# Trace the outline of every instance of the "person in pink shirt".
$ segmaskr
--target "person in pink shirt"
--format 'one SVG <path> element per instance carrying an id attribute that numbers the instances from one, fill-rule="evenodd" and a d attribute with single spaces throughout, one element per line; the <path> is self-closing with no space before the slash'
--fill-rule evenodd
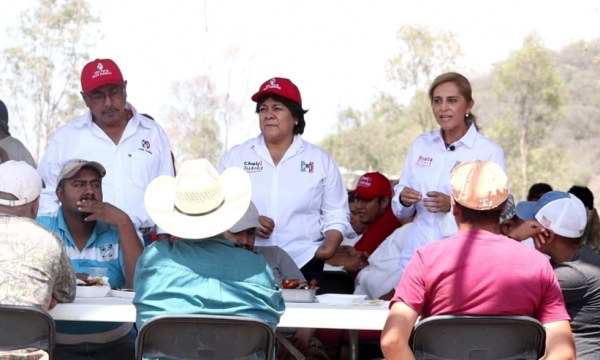
<path id="1" fill-rule="evenodd" d="M 452 211 L 460 231 L 454 236 L 420 247 L 407 266 L 390 304 L 390 312 L 382 334 L 381 347 L 386 359 L 414 359 L 408 343 L 412 329 L 419 315 L 423 318 L 436 315 L 518 315 L 534 317 L 546 327 L 546 359 L 575 359 L 574 341 L 561 291 L 553 270 L 547 259 L 536 251 L 500 234 L 500 216 L 508 198 L 508 178 L 500 166 L 492 162 L 476 160 L 462 163 L 454 168 L 451 175 L 451 193 Z"/>

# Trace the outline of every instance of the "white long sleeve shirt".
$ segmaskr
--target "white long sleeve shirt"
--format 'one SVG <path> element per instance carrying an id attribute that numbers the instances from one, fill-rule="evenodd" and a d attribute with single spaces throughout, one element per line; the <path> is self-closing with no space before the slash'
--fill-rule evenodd
<path id="1" fill-rule="evenodd" d="M 264 141 L 263 135 L 234 147 L 223 156 L 218 166 L 220 173 L 229 167 L 238 167 L 244 169 L 252 179 L 252 199 L 260 214 L 273 219 L 275 226 L 270 238 L 266 239 L 256 236 L 256 246 L 278 246 L 284 249 L 294 260 L 300 269 L 313 258 L 317 249 L 323 242 L 323 233 L 330 230 L 337 230 L 344 234 L 350 229 L 347 193 L 337 166 L 327 153 L 318 147 L 303 140 L 298 134 L 279 163 L 275 165 Z"/>
<path id="2" fill-rule="evenodd" d="M 394 188 L 394 197 L 392 201 L 392 209 L 397 217 L 406 218 L 416 213 L 409 239 L 404 247 L 400 261 L 401 270 L 403 273 L 408 263 L 418 248 L 424 245 L 443 238 L 439 226 L 444 214 L 429 212 L 421 201 L 408 207 L 401 206 L 399 199 L 400 194 L 406 186 L 420 192 L 424 198 L 428 191 L 437 191 L 450 196 L 450 176 L 454 167 L 463 162 L 473 160 L 488 160 L 497 163 L 506 171 L 503 150 L 500 146 L 477 131 L 472 124 L 465 135 L 458 141 L 451 145 L 455 150 L 446 149 L 444 141 L 440 130 L 425 133 L 420 135 L 411 146 L 406 158 L 399 182 Z"/>
<path id="3" fill-rule="evenodd" d="M 127 103 L 126 108 L 134 113 L 128 122 L 118 144 L 114 143 L 102 129 L 95 124 L 89 111 L 84 115 L 71 120 L 55 132 L 43 157 L 38 166 L 38 171 L 46 186 L 41 192 L 38 215 L 57 213 L 59 203 L 55 193 L 59 171 L 66 162 L 73 159 L 81 159 L 98 162 L 106 168 L 106 175 L 102 180 L 103 200 L 119 208 L 129 215 L 137 229 L 154 226 L 144 207 L 144 192 L 149 182 L 161 175 L 173 175 L 173 168 L 169 144 L 165 133 L 158 123 L 138 114 L 133 106 Z"/>

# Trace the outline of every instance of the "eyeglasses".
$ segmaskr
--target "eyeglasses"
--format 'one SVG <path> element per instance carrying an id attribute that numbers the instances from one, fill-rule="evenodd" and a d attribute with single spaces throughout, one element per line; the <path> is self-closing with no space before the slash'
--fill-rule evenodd
<path id="1" fill-rule="evenodd" d="M 125 86 L 118 86 L 111 89 L 106 93 L 84 93 L 92 102 L 97 104 L 104 103 L 108 97 L 112 100 L 118 100 L 122 99 L 125 93 Z"/>

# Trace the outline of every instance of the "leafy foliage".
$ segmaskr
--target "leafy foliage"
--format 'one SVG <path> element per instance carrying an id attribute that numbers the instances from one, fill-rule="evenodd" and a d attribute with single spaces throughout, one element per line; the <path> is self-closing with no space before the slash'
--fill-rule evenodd
<path id="1" fill-rule="evenodd" d="M 84 0 L 37 0 L 34 7 L 23 12 L 19 18 L 19 26 L 9 29 L 9 35 L 18 41 L 19 45 L 3 49 L 1 56 L 4 76 L 2 82 L 6 90 L 10 92 L 11 98 L 6 104 L 15 111 L 15 118 L 19 118 L 23 126 L 20 131 L 31 146 L 33 155 L 39 159 L 46 147 L 52 134 L 60 125 L 74 116 L 76 112 L 84 106 L 77 92 L 80 71 L 88 57 L 86 50 L 97 38 L 91 26 L 99 21 L 98 17 L 92 16 L 90 4 Z"/>

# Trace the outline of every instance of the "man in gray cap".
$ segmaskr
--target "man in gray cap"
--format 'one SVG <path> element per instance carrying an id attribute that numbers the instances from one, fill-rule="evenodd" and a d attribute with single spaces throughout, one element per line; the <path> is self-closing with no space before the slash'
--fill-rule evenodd
<path id="1" fill-rule="evenodd" d="M 76 273 L 87 273 L 88 267 L 106 267 L 110 286 L 132 288 L 136 262 L 143 250 L 142 240 L 128 215 L 124 212 L 111 204 L 103 202 L 102 179 L 106 173 L 105 168 L 98 162 L 77 159 L 68 161 L 62 168 L 56 180 L 56 194 L 61 204 L 56 214 L 38 216 L 38 222 L 59 235 L 67 249 Z M 54 352 L 56 358 L 67 359 L 88 358 L 97 359 L 134 358 L 134 342 L 133 323 L 79 322 L 57 321 L 56 346 Z"/>
<path id="2" fill-rule="evenodd" d="M 24 161 L 31 166 L 35 168 L 36 167 L 36 163 L 31 154 L 21 141 L 11 136 L 8 123 L 9 117 L 8 111 L 6 105 L 0 99 L 0 155 L 3 161 L 9 160 Z M 3 150 L 5 154 L 2 153 Z"/>

